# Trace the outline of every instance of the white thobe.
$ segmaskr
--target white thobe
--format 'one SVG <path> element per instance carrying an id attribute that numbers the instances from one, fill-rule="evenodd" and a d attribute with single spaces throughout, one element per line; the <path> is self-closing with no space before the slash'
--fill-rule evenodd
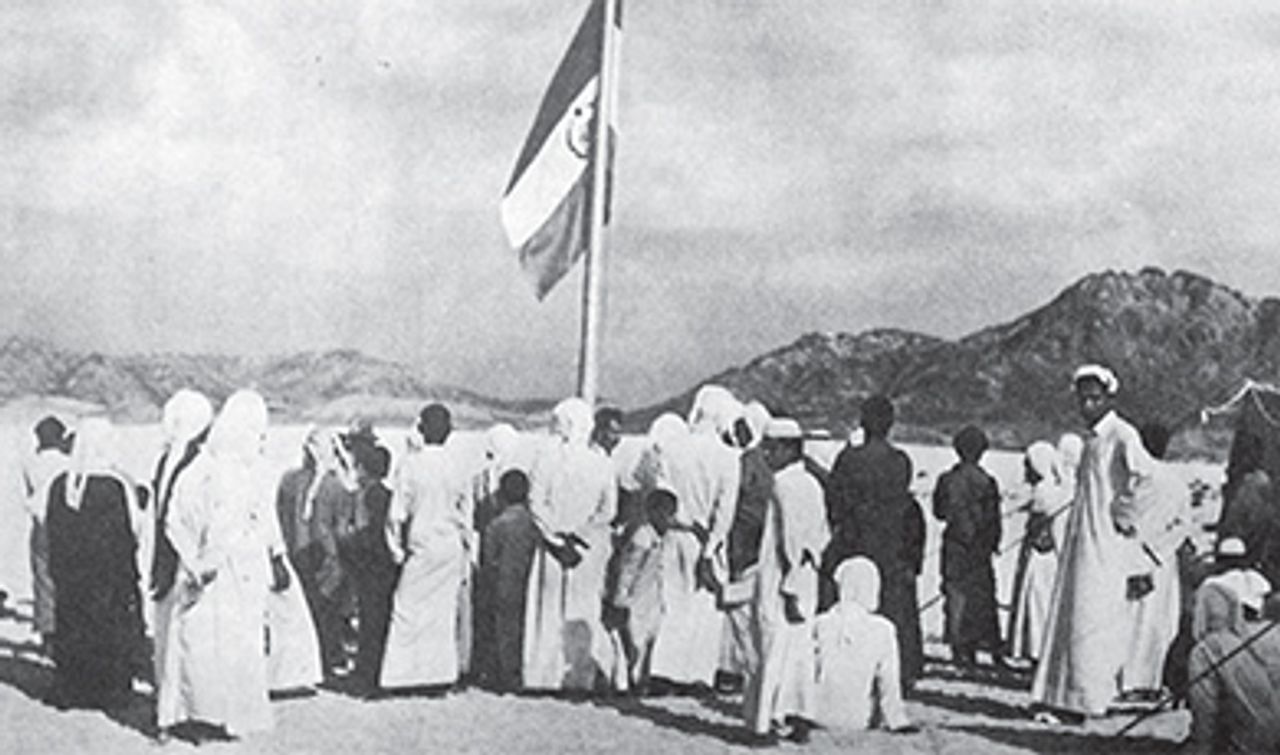
<path id="1" fill-rule="evenodd" d="M 656 479 L 643 481 L 646 488 L 663 487 L 676 494 L 677 500 L 676 522 L 687 527 L 697 525 L 708 533 L 707 543 L 700 543 L 693 534 L 683 529 L 670 531 L 664 537 L 664 550 L 668 552 L 663 582 L 665 617 L 656 637 L 651 662 L 651 676 L 686 684 L 711 684 L 719 662 L 724 620 L 717 607 L 717 595 L 697 583 L 696 567 L 700 558 L 709 558 L 722 585 L 727 581 L 728 571 L 725 544 L 735 511 L 740 478 L 740 463 L 737 452 L 711 434 L 693 435 L 679 453 L 664 455 L 656 471 Z"/>
<path id="2" fill-rule="evenodd" d="M 575 446 L 560 442 L 544 448 L 531 469 L 530 509 L 546 543 L 559 543 L 562 534 L 572 533 L 588 545 L 578 550 L 583 559 L 574 567 L 565 569 L 544 546 L 535 553 L 529 577 L 525 619 L 523 684 L 527 689 L 593 689 L 598 679 L 614 679 L 625 660 L 617 656 L 617 647 L 601 620 L 607 567 L 612 547 L 610 525 L 618 507 L 616 478 L 611 460 L 586 446 Z"/>
<path id="3" fill-rule="evenodd" d="M 459 676 L 458 627 L 459 595 L 463 581 L 472 522 L 468 481 L 450 446 L 429 445 L 411 452 L 400 465 L 388 514 L 388 547 L 403 566 L 396 588 L 381 675 L 382 686 L 388 688 L 447 685 L 455 682 Z"/>
<path id="4" fill-rule="evenodd" d="M 838 604 L 816 620 L 817 663 L 816 710 L 815 722 L 826 728 L 840 730 L 862 730 L 878 725 L 888 729 L 897 729 L 909 724 L 901 695 L 896 627 L 886 618 L 872 613 L 857 603 L 847 601 Z"/>
<path id="5" fill-rule="evenodd" d="M 279 538 L 269 479 L 242 463 L 206 452 L 183 473 L 175 487 L 166 521 L 166 533 L 180 559 L 177 581 L 173 589 L 173 612 L 167 626 L 166 666 L 173 671 L 159 680 L 157 715 L 159 727 L 167 727 L 186 719 L 222 725 L 233 735 L 271 728 L 272 716 L 268 698 L 268 676 L 264 642 L 267 598 L 271 582 L 270 560 L 273 554 L 283 554 L 283 544 Z M 217 574 L 210 583 L 199 588 L 192 578 L 211 569 Z"/>
<path id="6" fill-rule="evenodd" d="M 822 487 L 799 460 L 776 473 L 774 495 L 766 514 L 758 566 L 755 629 L 760 664 L 746 679 L 743 704 L 746 723 L 758 734 L 768 733 L 771 724 L 792 715 L 813 721 L 816 710 L 816 685 L 813 619 L 817 609 L 818 567 L 829 538 Z M 803 620 L 792 624 L 785 615 L 785 601 L 793 599 Z"/>
<path id="7" fill-rule="evenodd" d="M 1129 635 L 1125 598 L 1130 543 L 1115 529 L 1115 516 L 1128 516 L 1136 489 L 1150 480 L 1154 462 L 1144 449 L 1136 428 L 1110 411 L 1096 423 L 1087 437 L 1077 476 L 1077 486 L 1066 530 L 1040 660 L 1031 691 L 1035 701 L 1051 708 L 1101 716 L 1115 697 Z"/>
<path id="8" fill-rule="evenodd" d="M 1122 689 L 1127 690 L 1159 690 L 1162 686 L 1165 656 L 1178 631 L 1181 606 L 1181 590 L 1176 551 L 1187 535 L 1190 521 L 1190 491 L 1176 473 L 1166 464 L 1156 462 L 1151 484 L 1137 491 L 1135 506 L 1137 537 L 1129 542 L 1133 566 L 1129 573 L 1151 573 L 1153 590 L 1140 599 L 1128 601 L 1131 632 L 1127 655 L 1122 672 Z"/>

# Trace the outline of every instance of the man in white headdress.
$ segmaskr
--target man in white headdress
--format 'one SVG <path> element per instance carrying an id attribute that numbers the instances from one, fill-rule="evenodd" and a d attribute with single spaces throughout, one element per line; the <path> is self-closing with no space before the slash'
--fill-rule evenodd
<path id="1" fill-rule="evenodd" d="M 664 584 L 666 615 L 656 637 L 651 658 L 651 677 L 693 687 L 711 687 L 719 660 L 724 621 L 716 606 L 720 590 L 728 580 L 729 569 L 726 542 L 735 512 L 740 476 L 738 450 L 722 437 L 741 408 L 727 389 L 709 384 L 697 392 L 689 416 L 690 435 L 685 445 L 665 455 L 664 464 L 665 486 L 677 495 L 676 525 L 663 539 L 678 551 L 671 556 L 680 567 Z"/>
<path id="2" fill-rule="evenodd" d="M 751 402 L 744 408 L 741 427 L 745 429 L 745 445 L 740 454 L 740 483 L 734 518 L 727 540 L 728 579 L 721 593 L 721 605 L 724 611 L 724 634 L 722 640 L 718 687 L 729 691 L 740 687 L 744 678 L 753 673 L 759 661 L 753 635 L 755 583 L 765 516 L 773 491 L 773 474 L 762 444 L 765 429 L 771 419 L 768 409 L 759 402 Z"/>
<path id="3" fill-rule="evenodd" d="M 283 563 L 284 546 L 271 502 L 272 483 L 264 469 L 263 449 L 268 421 L 266 403 L 258 393 L 242 389 L 229 397 L 214 422 L 203 450 L 176 482 L 166 522 L 166 534 L 178 556 L 177 605 L 170 622 L 167 654 L 177 653 L 177 675 L 172 679 L 162 679 L 157 709 L 161 731 L 188 719 L 221 727 L 232 737 L 267 729 L 274 725 L 268 697 L 268 674 L 264 634 L 269 591 L 286 589 L 289 578 Z"/>
<path id="4" fill-rule="evenodd" d="M 607 569 L 611 548 L 611 525 L 617 510 L 617 484 L 609 458 L 594 451 L 589 444 L 593 423 L 592 411 L 583 399 L 571 398 L 560 402 L 553 412 L 554 441 L 542 449 L 530 472 L 530 510 L 542 535 L 543 545 L 534 556 L 526 605 L 523 679 L 525 688 L 547 690 L 591 690 L 613 678 L 622 659 L 616 657 L 617 649 L 601 619 Z"/>
<path id="5" fill-rule="evenodd" d="M 1113 411 L 1119 380 L 1109 368 L 1090 364 L 1076 370 L 1073 379 L 1079 410 L 1089 428 L 1077 477 L 1077 486 L 1067 525 L 1043 646 L 1031 693 L 1046 720 L 1054 720 L 1054 711 L 1075 717 L 1103 715 L 1118 692 L 1119 677 L 1129 635 L 1129 623 L 1124 619 L 1129 538 L 1134 532 L 1123 524 L 1130 519 L 1135 490 L 1151 481 L 1153 460 L 1143 447 L 1137 430 Z"/>
<path id="6" fill-rule="evenodd" d="M 276 504 L 279 521 L 290 560 L 298 574 L 309 605 L 321 654 L 322 673 L 327 679 L 345 666 L 343 647 L 349 579 L 339 554 L 338 537 L 355 509 L 358 483 L 352 463 L 336 430 L 317 428 L 308 433 L 303 446 L 303 465 L 284 474 L 277 487 Z"/>
<path id="7" fill-rule="evenodd" d="M 136 509 L 136 486 L 116 469 L 110 454 L 117 447 L 112 426 L 104 417 L 86 417 L 78 423 L 74 448 L 67 470 L 50 482 L 46 519 L 49 553 L 49 573 L 55 585 L 58 639 L 53 649 L 55 680 L 54 699 L 65 705 L 109 708 L 126 702 L 133 664 L 142 640 L 136 556 L 136 528 L 132 516 Z"/>
<path id="8" fill-rule="evenodd" d="M 157 462 L 151 486 L 152 509 L 155 522 L 154 552 L 148 572 L 150 579 L 149 594 L 154 601 L 154 663 L 157 688 L 162 686 L 172 689 L 177 674 L 176 655 L 167 653 L 172 615 L 178 606 L 177 598 L 180 591 L 174 589 L 179 573 L 179 558 L 166 532 L 173 493 L 180 476 L 195 460 L 205 439 L 213 414 L 213 408 L 207 397 L 195 390 L 181 389 L 165 403 L 162 416 L 163 450 Z M 167 703 L 177 699 L 170 695 L 165 698 Z M 167 719 L 174 718 L 172 713 L 162 716 Z"/>
<path id="9" fill-rule="evenodd" d="M 801 426 L 792 418 L 772 419 L 765 430 L 766 453 L 774 473 L 774 493 L 766 515 L 760 546 L 755 613 L 755 634 L 760 661 L 747 680 L 743 702 L 746 721 L 756 735 L 767 736 L 789 727 L 788 736 L 796 741 L 807 741 L 809 725 L 815 718 L 815 653 L 812 622 L 817 612 L 819 568 L 829 538 L 822 485 L 805 469 Z"/>
<path id="10" fill-rule="evenodd" d="M 388 517 L 387 543 L 394 560 L 403 565 L 395 594 L 380 681 L 384 688 L 439 687 L 456 683 L 460 672 L 458 641 L 459 597 L 464 578 L 471 527 L 468 481 L 452 449 L 445 444 L 452 432 L 452 418 L 446 407 L 435 402 L 423 408 L 416 428 L 424 445 L 408 454 L 399 468 Z"/>

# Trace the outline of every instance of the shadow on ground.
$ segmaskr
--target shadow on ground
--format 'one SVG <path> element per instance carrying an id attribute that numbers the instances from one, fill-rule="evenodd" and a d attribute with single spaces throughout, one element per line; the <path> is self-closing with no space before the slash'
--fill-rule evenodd
<path id="1" fill-rule="evenodd" d="M 1074 733 L 1055 728 L 1051 730 L 1003 728 L 980 726 L 953 726 L 945 727 L 953 731 L 961 731 L 985 738 L 999 744 L 1027 749 L 1039 753 L 1072 753 L 1091 752 L 1156 753 L 1177 752 L 1180 747 L 1179 743 L 1160 739 L 1141 737 L 1117 737 L 1107 734 Z"/>
<path id="2" fill-rule="evenodd" d="M 0 684 L 13 688 L 32 700 L 50 708 L 65 709 L 55 703 L 55 677 L 53 667 L 39 656 L 39 645 L 31 642 L 15 642 L 0 638 Z M 132 692 L 126 699 L 102 712 L 106 717 L 122 727 L 130 729 L 150 738 L 155 736 L 157 732 L 153 699 L 149 696 Z"/>

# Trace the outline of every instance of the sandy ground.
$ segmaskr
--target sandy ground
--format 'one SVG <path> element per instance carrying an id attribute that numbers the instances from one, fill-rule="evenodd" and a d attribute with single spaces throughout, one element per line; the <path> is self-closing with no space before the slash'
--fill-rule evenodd
<path id="1" fill-rule="evenodd" d="M 287 753 L 370 752 L 748 752 L 738 713 L 739 697 L 577 701 L 545 697 L 511 697 L 471 689 L 436 698 L 410 697 L 367 702 L 324 689 L 312 697 L 277 701 L 275 731 L 234 743 L 205 743 L 199 751 Z M 1013 752 L 1169 752 L 1185 735 L 1189 721 L 1184 710 L 1153 716 L 1122 739 L 1113 736 L 1133 718 L 1119 714 L 1078 727 L 1048 727 L 1032 723 L 1027 716 L 1029 677 L 1019 674 L 962 676 L 942 660 L 946 651 L 931 640 L 929 652 L 933 659 L 907 712 L 923 729 L 907 736 L 875 732 L 841 735 L 818 730 L 809 745 L 780 744 L 779 751 L 924 753 Z M 13 595 L 0 616 L 0 753 L 118 753 L 196 750 L 194 745 L 178 740 L 158 745 L 152 738 L 151 702 L 140 694 L 131 708 L 121 712 L 59 711 L 41 702 L 51 680 L 51 670 L 37 655 L 29 624 L 29 576 L 26 570 L 26 524 L 17 493 L 17 458 L 26 439 L 25 427 L 0 424 L 0 584 Z M 160 445 L 155 427 L 125 428 L 121 464 L 140 478 L 146 478 Z M 926 636 L 936 639 L 940 630 L 940 605 L 931 601 L 937 592 L 938 526 L 930 521 L 925 572 L 920 581 L 920 600 L 931 605 L 922 615 Z M 915 489 L 925 503 L 937 474 L 954 462 L 950 449 L 909 447 L 918 471 Z M 1006 510 L 1014 510 L 1021 499 L 1020 460 L 1016 454 L 993 453 L 986 462 L 1006 492 Z M 303 428 L 274 429 L 268 443 L 268 456 L 281 472 L 296 461 Z M 999 596 L 1007 602 L 1022 518 L 1015 514 L 1006 519 L 1006 554 L 997 561 Z M 1221 480 L 1221 469 L 1200 464 L 1180 466 L 1189 481 L 1197 478 L 1215 485 Z M 833 443 L 813 447 L 810 452 L 826 461 L 835 451 Z M 459 442 L 475 450 L 476 437 L 461 437 Z"/>

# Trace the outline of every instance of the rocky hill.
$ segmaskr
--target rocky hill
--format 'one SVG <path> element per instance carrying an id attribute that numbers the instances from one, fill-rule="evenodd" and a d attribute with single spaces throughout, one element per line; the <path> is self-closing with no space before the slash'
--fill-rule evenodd
<path id="1" fill-rule="evenodd" d="M 62 401 L 64 406 L 105 409 L 120 421 L 147 422 L 158 420 L 163 402 L 180 387 L 196 388 L 218 403 L 239 387 L 253 387 L 265 396 L 274 414 L 286 420 L 343 423 L 357 416 L 384 422 L 408 422 L 425 401 L 440 400 L 450 404 L 461 426 L 479 426 L 503 420 L 520 424 L 544 420 L 551 404 L 537 400 L 514 402 L 490 398 L 460 388 L 433 383 L 409 366 L 365 355 L 353 350 L 300 353 L 277 358 L 251 358 L 214 355 L 165 354 L 117 356 L 98 353 L 77 354 L 38 340 L 14 337 L 0 345 L 0 402 L 32 409 Z"/>
<path id="2" fill-rule="evenodd" d="M 1199 275 L 1148 268 L 1136 273 L 1106 272 L 1084 277 L 1047 304 L 1019 318 L 952 341 L 902 331 L 874 330 L 859 334 L 808 334 L 791 344 L 706 380 L 727 386 L 743 398 L 757 398 L 808 423 L 842 432 L 856 425 L 858 402 L 875 391 L 892 396 L 899 410 L 902 438 L 942 440 L 968 421 L 984 426 L 1000 446 L 1019 447 L 1039 437 L 1052 437 L 1077 423 L 1068 380 L 1073 367 L 1089 360 L 1111 365 L 1121 376 L 1121 410 L 1136 421 L 1157 420 L 1178 426 L 1191 446 L 1215 445 L 1194 426 L 1198 409 L 1228 397 L 1245 377 L 1272 382 L 1280 377 L 1280 299 L 1252 299 Z M 637 426 L 664 410 L 686 410 L 696 388 L 635 414 Z"/>
<path id="3" fill-rule="evenodd" d="M 1227 398 L 1246 377 L 1280 383 L 1280 299 L 1254 299 L 1193 273 L 1145 269 L 1136 273 L 1107 272 L 1086 276 L 1035 311 L 953 341 L 892 329 L 810 335 L 704 381 L 725 385 L 742 398 L 760 400 L 809 424 L 841 433 L 855 426 L 859 401 L 876 391 L 891 396 L 899 408 L 899 439 L 943 442 L 965 422 L 982 424 L 1000 447 L 1019 447 L 1036 438 L 1052 437 L 1077 424 L 1068 375 L 1080 362 L 1099 361 L 1113 366 L 1122 378 L 1121 409 L 1136 421 L 1159 420 L 1182 427 L 1183 450 L 1210 450 L 1218 441 L 1194 427 L 1193 415 L 1204 406 Z M 445 400 L 465 427 L 505 421 L 523 425 L 545 424 L 551 401 L 502 401 L 431 381 L 413 367 L 348 350 L 309 352 L 271 358 L 170 354 L 123 356 L 72 353 L 35 339 L 13 338 L 0 345 L 0 401 L 30 407 L 34 395 L 108 408 L 119 419 L 154 422 L 165 398 L 182 386 L 195 387 L 218 401 L 240 386 L 253 386 L 266 396 L 276 415 L 299 421 L 345 422 L 357 415 L 381 421 L 407 421 L 425 400 Z M 628 415 L 628 425 L 641 430 L 662 410 L 686 412 L 697 387 Z"/>

